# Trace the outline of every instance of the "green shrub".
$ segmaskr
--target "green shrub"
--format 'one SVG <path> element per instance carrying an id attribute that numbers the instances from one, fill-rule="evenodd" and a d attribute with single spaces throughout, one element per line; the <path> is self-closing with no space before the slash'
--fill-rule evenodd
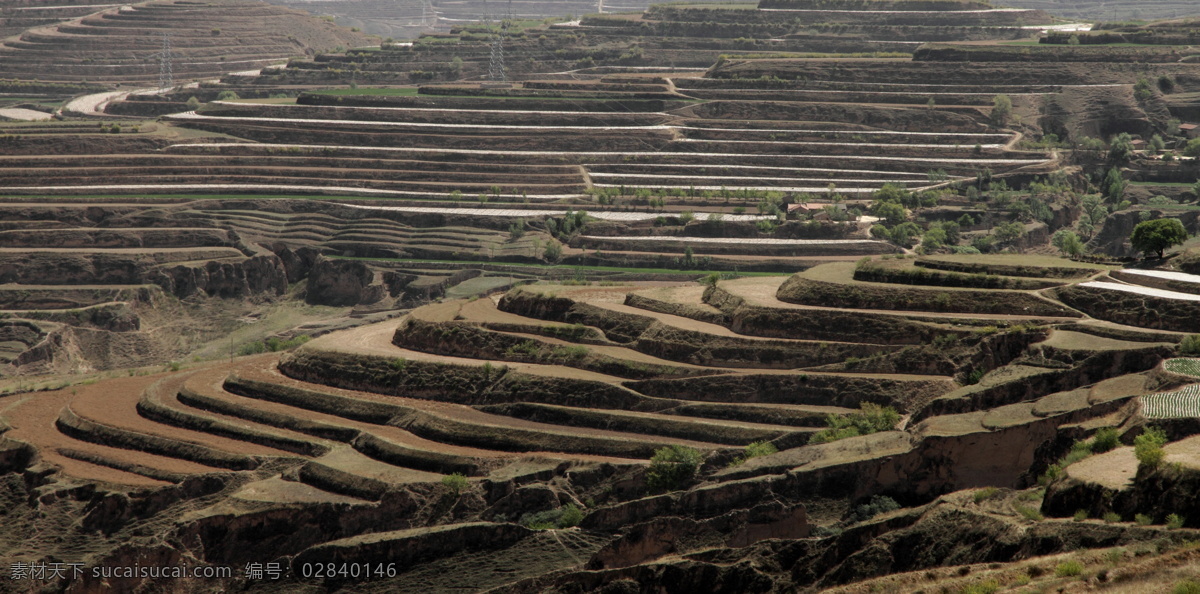
<path id="1" fill-rule="evenodd" d="M 901 507 L 896 501 L 889 497 L 885 496 L 876 495 L 867 503 L 856 506 L 848 519 L 852 523 L 866 521 L 878 515 L 899 509 Z"/>
<path id="2" fill-rule="evenodd" d="M 456 495 L 459 495 L 465 491 L 469 486 L 469 482 L 466 476 L 460 473 L 452 473 L 454 474 L 444 476 L 441 480 L 442 485 L 446 487 Z"/>
<path id="3" fill-rule="evenodd" d="M 557 524 L 559 528 L 566 528 L 578 526 L 584 518 L 584 513 L 580 508 L 573 504 L 569 504 L 563 508 L 562 513 L 559 518 Z"/>
<path id="4" fill-rule="evenodd" d="M 647 485 L 654 490 L 670 490 L 677 489 L 695 476 L 703 459 L 703 455 L 696 449 L 679 445 L 671 445 L 657 450 L 651 459 L 651 463 L 646 473 Z"/>
<path id="5" fill-rule="evenodd" d="M 1153 519 L 1149 516 L 1145 514 L 1135 514 L 1135 521 L 1138 525 L 1147 526 L 1153 524 Z"/>
<path id="6" fill-rule="evenodd" d="M 992 498 L 998 494 L 999 490 L 995 487 L 988 487 L 977 490 L 973 495 L 974 502 L 978 504 L 984 501 Z"/>
<path id="7" fill-rule="evenodd" d="M 217 99 L 221 101 L 234 100 L 240 99 L 240 96 L 234 91 L 227 90 L 219 93 Z"/>
<path id="8" fill-rule="evenodd" d="M 1110 451 L 1120 445 L 1119 434 L 1117 428 L 1107 427 L 1099 429 L 1096 433 L 1092 442 L 1092 451 L 1099 453 Z"/>
<path id="9" fill-rule="evenodd" d="M 1166 519 L 1166 524 L 1169 529 L 1178 529 L 1183 527 L 1184 523 L 1184 518 L 1178 514 L 1173 513 L 1168 515 Z"/>
<path id="10" fill-rule="evenodd" d="M 1103 515 L 1103 520 L 1108 523 L 1120 523 L 1122 519 L 1119 513 L 1113 512 L 1108 512 Z"/>
<path id="11" fill-rule="evenodd" d="M 900 415 L 894 408 L 881 406 L 870 402 L 863 402 L 860 406 L 860 411 L 846 415 L 827 415 L 826 420 L 827 428 L 813 434 L 810 438 L 809 443 L 814 444 L 826 443 L 849 437 L 864 435 L 893 429 L 900 419 Z"/>
<path id="12" fill-rule="evenodd" d="M 1084 567 L 1080 562 L 1072 560 L 1058 564 L 1055 569 L 1055 575 L 1058 577 L 1075 577 L 1080 576 L 1083 572 Z"/>
<path id="13" fill-rule="evenodd" d="M 557 262 L 562 256 L 562 244 L 555 240 L 552 239 L 547 242 L 543 255 L 548 262 Z"/>
<path id="14" fill-rule="evenodd" d="M 1079 522 L 1085 521 L 1088 517 L 1088 513 L 1087 510 L 1081 509 L 1076 511 L 1073 517 L 1074 521 Z"/>
<path id="15" fill-rule="evenodd" d="M 773 444 L 765 440 L 754 442 L 746 446 L 743 454 L 735 459 L 731 464 L 731 466 L 740 464 L 752 458 L 770 455 L 778 452 L 778 448 Z"/>
<path id="16" fill-rule="evenodd" d="M 963 380 L 963 385 L 973 385 L 978 384 L 986 373 L 986 371 L 982 369 L 974 369 L 965 376 Z"/>
<path id="17" fill-rule="evenodd" d="M 1087 457 L 1093 453 L 1092 449 L 1093 445 L 1090 441 L 1081 440 L 1074 443 L 1071 450 L 1058 462 L 1061 466 L 1066 467 Z"/>
<path id="18" fill-rule="evenodd" d="M 746 446 L 745 456 L 749 458 L 755 458 L 759 456 L 769 456 L 779 451 L 779 448 L 775 448 L 775 444 L 768 442 L 756 442 Z"/>
<path id="19" fill-rule="evenodd" d="M 1000 590 L 1000 584 L 995 580 L 993 579 L 968 585 L 962 588 L 960 592 L 963 594 L 993 594 Z"/>
<path id="20" fill-rule="evenodd" d="M 1196 355 L 1200 355 L 1200 335 L 1191 335 L 1184 338 L 1179 345 L 1179 350 L 1182 354 L 1195 356 Z"/>
<path id="21" fill-rule="evenodd" d="M 528 528 L 535 530 L 545 530 L 569 528 L 579 525 L 584 517 L 583 511 L 574 504 L 569 504 L 560 508 L 533 513 L 526 513 L 520 518 L 519 523 Z"/>
<path id="22" fill-rule="evenodd" d="M 1038 484 L 1043 487 L 1048 485 L 1058 479 L 1063 474 L 1063 466 L 1059 463 L 1055 463 L 1049 465 L 1042 475 L 1038 479 Z"/>
<path id="23" fill-rule="evenodd" d="M 1161 465 L 1166 456 L 1163 447 L 1167 442 L 1166 434 L 1161 428 L 1148 427 L 1143 434 L 1134 439 L 1135 454 L 1140 467 L 1155 468 Z"/>
<path id="24" fill-rule="evenodd" d="M 1024 518 L 1031 521 L 1043 521 L 1044 516 L 1037 507 L 1027 506 L 1019 504 L 1015 504 L 1014 507 L 1017 512 Z"/>
<path id="25" fill-rule="evenodd" d="M 1172 594 L 1200 594 L 1200 582 L 1189 579 L 1176 583 L 1172 590 Z"/>

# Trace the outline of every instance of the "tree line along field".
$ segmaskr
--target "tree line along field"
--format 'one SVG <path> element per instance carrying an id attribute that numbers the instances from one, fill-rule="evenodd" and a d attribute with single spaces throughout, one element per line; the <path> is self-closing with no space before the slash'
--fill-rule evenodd
<path id="1" fill-rule="evenodd" d="M 11 91 L 61 97 L 111 91 L 46 123 L 0 123 L 0 492 L 2 565 L 51 559 L 114 567 L 152 558 L 235 566 L 270 562 L 291 571 L 277 582 L 182 580 L 180 588 L 567 592 L 998 591 L 1004 587 L 1189 589 L 1195 528 L 1195 357 L 1200 274 L 1193 251 L 1197 169 L 1185 126 L 1197 80 L 1186 21 L 1075 26 L 1042 7 L 1008 9 L 977 2 L 798 0 L 757 4 L 680 4 L 509 27 L 502 41 L 488 27 L 448 20 L 474 5 L 433 5 L 449 26 L 404 43 L 377 39 L 347 50 L 363 34 L 266 5 L 139 4 L 11 38 L 3 50 L 58 60 L 76 42 L 101 57 L 126 32 L 149 41 L 174 10 L 195 14 L 193 40 L 179 30 L 179 56 L 226 52 L 226 40 L 267 62 L 262 23 L 246 18 L 214 35 L 207 19 L 284 14 L 343 49 L 293 42 L 287 64 L 181 85 L 208 72 L 176 70 L 179 87 L 152 90 L 157 71 L 79 80 L 90 63 L 50 84 L 13 70 Z M 347 562 L 393 568 L 365 580 L 313 575 L 311 568 Z M 503 46 L 507 83 L 485 79 L 497 47 Z"/>

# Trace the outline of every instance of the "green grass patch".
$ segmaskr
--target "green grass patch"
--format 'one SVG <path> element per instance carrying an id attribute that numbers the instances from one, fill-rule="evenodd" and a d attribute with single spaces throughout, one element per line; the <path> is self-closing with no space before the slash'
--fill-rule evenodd
<path id="1" fill-rule="evenodd" d="M 1014 508 L 1024 519 L 1037 522 L 1037 521 L 1041 521 L 1045 518 L 1038 508 L 1031 506 L 1027 506 L 1020 504 L 1014 504 Z"/>
<path id="2" fill-rule="evenodd" d="M 994 497 L 1000 492 L 996 487 L 986 487 L 976 491 L 973 495 L 973 499 L 976 504 L 978 504 Z"/>
<path id="3" fill-rule="evenodd" d="M 1080 562 L 1072 560 L 1061 563 L 1055 568 L 1055 575 L 1058 577 L 1075 577 L 1079 576 L 1083 573 L 1084 567 Z"/>

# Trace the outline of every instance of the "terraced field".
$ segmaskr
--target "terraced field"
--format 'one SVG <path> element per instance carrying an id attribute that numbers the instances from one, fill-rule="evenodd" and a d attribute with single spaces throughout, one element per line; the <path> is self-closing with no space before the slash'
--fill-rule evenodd
<path id="1" fill-rule="evenodd" d="M 1176 215 L 1188 231 L 1200 223 L 1185 204 L 1193 163 L 1121 146 L 1157 136 L 1165 153 L 1187 146 L 1174 117 L 1200 83 L 1187 26 L 1069 23 L 1039 8 L 1005 8 L 971 0 L 767 0 L 750 3 L 637 6 L 513 3 L 514 17 L 590 13 L 572 22 L 512 22 L 502 41 L 472 19 L 481 3 L 332 3 L 309 7 L 371 33 L 425 32 L 410 42 L 365 42 L 364 36 L 271 4 L 173 2 L 63 9 L 63 18 L 29 26 L 0 49 L 0 87 L 0 108 L 48 109 L 77 94 L 62 121 L 0 124 L 0 562 L 81 562 L 89 566 L 278 564 L 287 577 L 173 581 L 178 591 L 627 592 L 997 591 L 1002 588 L 1081 589 L 1121 582 L 1133 591 L 1169 591 L 1194 561 L 1197 451 L 1194 348 L 1200 265 L 1192 252 L 1137 262 L 1116 259 L 1136 223 Z M 158 79 L 153 53 L 172 31 L 179 81 L 226 75 L 163 92 L 129 90 Z M 88 579 L 37 584 L 62 590 L 155 589 L 151 582 Z M 1149 547 L 1165 569 L 1149 580 L 1109 549 Z M 312 573 L 344 562 L 382 567 L 366 581 Z M 1169 199 L 1126 188 L 1126 178 L 1176 184 Z M 1087 569 L 1086 581 L 1054 567 L 1071 559 Z M 508 67 L 502 81 L 487 70 L 500 51 Z"/>
<path id="2" fill-rule="evenodd" d="M 157 83 L 165 37 L 170 40 L 169 62 L 175 78 L 196 79 L 267 66 L 310 51 L 323 51 L 364 42 L 368 39 L 301 13 L 252 2 L 159 2 L 135 5 L 105 4 L 84 5 L 67 3 L 53 7 L 15 6 L 4 11 L 31 17 L 3 18 L 8 35 L 21 34 L 0 44 L 0 77 L 26 80 L 117 83 Z M 272 32 L 263 30 L 266 23 L 279 27 Z"/>
<path id="3" fill-rule="evenodd" d="M 709 287 L 680 282 L 607 286 L 538 284 L 486 298 L 448 300 L 415 309 L 405 317 L 327 334 L 286 355 L 268 354 L 198 365 L 171 373 L 123 379 L 9 401 L 3 410 L 6 444 L 27 444 L 67 479 L 149 489 L 221 475 L 219 506 L 249 520 L 284 509 L 315 521 L 328 505 L 367 522 L 270 545 L 295 556 L 294 572 L 308 559 L 403 560 L 398 547 L 413 547 L 425 535 L 492 530 L 473 552 L 502 565 L 539 533 L 510 522 L 538 513 L 558 515 L 569 505 L 584 510 L 582 542 L 571 556 L 526 571 L 568 570 L 589 562 L 636 567 L 664 553 L 618 554 L 612 549 L 631 537 L 613 531 L 631 521 L 650 523 L 663 512 L 715 519 L 729 502 L 764 507 L 765 517 L 705 521 L 730 554 L 750 552 L 759 538 L 801 538 L 830 517 L 806 515 L 802 505 L 767 501 L 800 488 L 827 497 L 885 492 L 921 500 L 957 489 L 991 485 L 1023 487 L 1047 440 L 1081 426 L 1112 426 L 1134 418 L 1136 397 L 1163 384 L 1152 370 L 1173 345 L 1149 337 L 1120 340 L 1064 328 L 981 332 L 980 325 L 1031 323 L 1029 316 L 915 311 L 884 312 L 791 305 L 787 283 L 804 278 L 838 279 L 844 266 L 832 263 L 791 278 L 725 280 Z M 697 449 L 709 460 L 683 495 L 658 494 L 646 486 L 648 458 L 668 445 Z M 852 418 L 870 405 L 895 407 L 901 422 L 873 434 L 822 443 L 813 435 L 839 418 Z M 399 497 L 435 497 L 460 510 L 428 518 L 433 528 L 417 529 L 412 515 L 379 515 Z M 450 549 L 427 554 L 396 578 L 471 559 Z M 737 458 L 750 443 L 771 443 L 779 453 L 745 459 Z M 239 562 L 261 548 L 208 553 L 208 558 Z M 186 523 L 197 529 L 218 511 L 199 507 Z M 670 533 L 673 550 L 691 550 L 685 533 Z M 888 317 L 893 334 L 878 334 L 870 321 Z M 456 492 L 439 485 L 456 473 L 466 478 Z M 1037 321 L 1087 329 L 1068 316 Z M 976 370 L 987 372 L 974 384 L 960 378 Z M 250 537 L 239 527 L 229 539 Z"/>

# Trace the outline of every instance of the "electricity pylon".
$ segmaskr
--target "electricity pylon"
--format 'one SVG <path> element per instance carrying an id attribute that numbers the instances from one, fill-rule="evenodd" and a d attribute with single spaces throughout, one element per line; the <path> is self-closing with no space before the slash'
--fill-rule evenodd
<path id="1" fill-rule="evenodd" d="M 165 31 L 162 35 L 162 48 L 160 52 L 147 56 L 150 58 L 157 58 L 159 62 L 159 90 L 167 90 L 173 88 L 174 84 L 173 77 L 173 54 L 169 35 Z"/>
<path id="2" fill-rule="evenodd" d="M 498 30 L 492 32 L 492 38 L 488 76 L 489 81 L 496 82 L 506 82 L 507 78 L 504 60 L 504 45 L 506 36 L 513 17 L 512 12 L 512 1 L 508 0 L 506 11 L 500 22 Z M 486 27 L 491 30 L 492 24 L 490 13 L 486 0 L 484 4 L 485 11 L 483 20 Z"/>

